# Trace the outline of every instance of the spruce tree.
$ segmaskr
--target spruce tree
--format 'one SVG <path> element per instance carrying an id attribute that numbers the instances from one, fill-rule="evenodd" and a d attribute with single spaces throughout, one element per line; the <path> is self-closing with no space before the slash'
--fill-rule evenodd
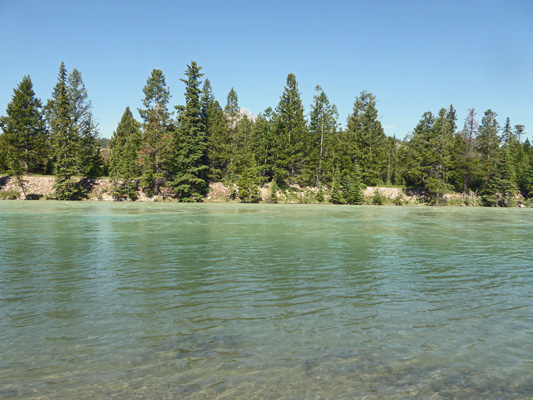
<path id="1" fill-rule="evenodd" d="M 334 175 L 332 184 L 330 197 L 329 201 L 333 204 L 344 204 L 344 200 L 342 190 L 343 192 L 341 183 L 342 179 L 338 169 L 336 169 Z"/>
<path id="2" fill-rule="evenodd" d="M 226 177 L 230 154 L 230 145 L 228 123 L 226 115 L 219 103 L 214 97 L 209 79 L 206 78 L 202 90 L 200 104 L 201 102 L 201 114 L 202 124 L 205 131 L 207 144 L 206 145 L 206 159 L 204 164 L 208 165 L 208 178 L 213 181 L 219 181 Z"/>
<path id="3" fill-rule="evenodd" d="M 78 174 L 81 161 L 81 142 L 78 127 L 74 122 L 72 111 L 72 101 L 69 95 L 69 90 L 67 80 L 67 72 L 64 63 L 61 63 L 58 75 L 58 80 L 52 94 L 52 99 L 48 101 L 46 108 L 47 119 L 50 125 L 54 158 L 54 168 L 56 179 L 55 187 L 57 199 L 79 199 L 86 196 L 85 191 L 76 175 Z"/>
<path id="4" fill-rule="evenodd" d="M 3 131 L 3 136 L 1 144 L 4 154 L 0 155 L 5 162 L 8 173 L 17 179 L 25 195 L 25 187 L 22 179 L 22 175 L 29 172 L 43 172 L 48 156 L 48 133 L 42 112 L 42 102 L 35 97 L 32 82 L 29 76 L 24 76 L 21 82 L 14 91 L 13 97 L 6 110 L 6 116 L 0 118 L 0 125 Z"/>
<path id="5" fill-rule="evenodd" d="M 135 120 L 129 107 L 127 107 L 110 141 L 110 154 L 109 158 L 110 172 L 114 187 L 114 196 L 117 198 L 123 198 L 128 197 L 134 201 L 137 196 L 137 183 L 135 179 L 140 173 L 138 162 L 138 155 L 141 144 L 141 124 Z"/>
<path id="6" fill-rule="evenodd" d="M 99 137 L 99 133 L 97 124 L 92 114 L 92 105 L 88 97 L 87 91 L 80 72 L 75 68 L 68 77 L 67 82 L 71 109 L 70 113 L 74 127 L 78 133 L 80 142 L 79 149 L 80 150 L 78 172 L 84 176 L 96 176 L 100 175 L 103 164 L 100 154 Z"/>
<path id="7" fill-rule="evenodd" d="M 500 150 L 500 155 L 494 173 L 489 182 L 488 189 L 484 198 L 487 204 L 507 207 L 513 205 L 515 196 L 517 191 L 517 184 L 515 172 L 515 168 L 512 161 L 510 150 L 508 145 L 504 145 Z"/>
<path id="8" fill-rule="evenodd" d="M 362 204 L 364 199 L 363 192 L 363 188 L 362 173 L 357 163 L 354 166 L 353 171 L 345 178 L 343 188 L 343 195 L 346 204 L 351 204 L 358 205 Z"/>
<path id="9" fill-rule="evenodd" d="M 205 129 L 202 123 L 202 112 L 200 102 L 200 88 L 202 73 L 200 73 L 201 67 L 193 60 L 185 72 L 186 79 L 180 79 L 186 84 L 185 97 L 185 106 L 180 108 L 178 135 L 177 139 L 175 163 L 176 169 L 176 173 L 174 181 L 174 188 L 181 202 L 182 201 L 200 201 L 207 191 L 207 167 L 204 163 L 206 152 L 206 138 Z"/>
<path id="10" fill-rule="evenodd" d="M 249 163 L 245 166 L 241 175 L 238 181 L 238 194 L 239 198 L 242 202 L 247 203 L 257 202 L 259 199 L 259 194 L 256 169 L 257 167 L 254 159 L 252 158 Z"/>
<path id="11" fill-rule="evenodd" d="M 496 165 L 498 161 L 500 145 L 499 136 L 499 125 L 496 119 L 497 114 L 490 109 L 485 112 L 481 122 L 476 140 L 476 150 L 480 153 L 482 176 L 484 182 L 484 186 L 486 187 L 491 176 L 494 176 Z"/>
<path id="12" fill-rule="evenodd" d="M 140 153 L 140 163 L 142 175 L 141 180 L 141 187 L 149 194 L 159 195 L 162 187 L 166 185 L 172 174 L 172 153 L 173 137 L 170 123 L 171 115 L 168 109 L 168 103 L 170 99 L 170 91 L 166 84 L 165 77 L 162 71 L 154 68 L 143 90 L 145 97 L 143 100 L 143 109 L 138 109 L 143 120 L 142 133 L 142 141 Z"/>
<path id="13" fill-rule="evenodd" d="M 475 151 L 475 142 L 478 134 L 479 124 L 475 117 L 476 115 L 475 108 L 470 109 L 466 118 L 463 130 L 461 133 L 464 144 L 458 143 L 456 144 L 455 159 L 455 171 L 461 171 L 462 179 L 462 184 L 461 189 L 465 194 L 471 182 L 475 177 L 478 172 L 478 157 Z"/>
<path id="14" fill-rule="evenodd" d="M 306 156 L 306 164 L 304 181 L 309 184 L 316 185 L 316 187 L 320 187 L 323 181 L 324 169 L 327 169 L 327 164 L 332 148 L 332 140 L 337 131 L 337 125 L 338 113 L 335 105 L 330 105 L 329 101 L 321 86 L 317 85 L 315 89 L 314 101 L 311 107 L 309 133 L 309 139 L 307 143 Z"/>
<path id="15" fill-rule="evenodd" d="M 386 175 L 386 158 L 387 160 L 386 148 L 387 140 L 382 125 L 378 118 L 378 113 L 376 107 L 376 99 L 374 95 L 368 92 L 364 91 L 355 100 L 352 113 L 348 119 L 348 128 L 347 133 L 349 142 L 346 147 L 351 154 L 352 164 L 356 162 L 360 165 L 365 183 L 371 185 L 376 185 L 382 183 Z M 352 165 L 344 167 L 349 169 L 344 172 L 348 173 Z"/>
<path id="16" fill-rule="evenodd" d="M 307 133 L 307 128 L 304 116 L 304 111 L 295 75 L 291 73 L 288 75 L 286 85 L 276 110 L 276 119 L 274 131 L 276 147 L 275 151 L 276 155 L 274 170 L 275 177 L 279 181 L 287 180 L 288 182 L 295 181 L 303 165 L 304 157 L 304 143 Z"/>

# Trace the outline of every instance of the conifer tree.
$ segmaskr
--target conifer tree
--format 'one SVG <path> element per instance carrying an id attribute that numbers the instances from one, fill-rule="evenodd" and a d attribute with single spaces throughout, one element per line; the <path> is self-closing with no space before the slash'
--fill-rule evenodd
<path id="1" fill-rule="evenodd" d="M 160 193 L 161 188 L 166 185 L 171 176 L 172 170 L 172 145 L 173 140 L 170 122 L 171 114 L 168 110 L 168 103 L 170 99 L 170 91 L 166 84 L 165 77 L 162 71 L 154 68 L 143 90 L 145 97 L 143 100 L 143 109 L 138 110 L 143 120 L 142 139 L 140 154 L 140 164 L 142 173 L 141 182 L 142 187 L 147 193 L 156 195 Z"/>
<path id="2" fill-rule="evenodd" d="M 279 189 L 279 188 L 275 180 L 273 179 L 270 186 L 270 192 L 269 203 L 274 203 L 272 204 L 278 203 L 278 198 L 277 193 Z"/>
<path id="3" fill-rule="evenodd" d="M 135 120 L 129 107 L 127 107 L 110 141 L 110 154 L 109 158 L 110 170 L 110 175 L 113 181 L 115 189 L 114 192 L 115 197 L 120 198 L 128 197 L 134 201 L 137 196 L 137 183 L 135 179 L 140 173 L 138 162 L 138 155 L 141 144 L 141 124 Z"/>
<path id="4" fill-rule="evenodd" d="M 259 200 L 258 181 L 257 183 L 256 164 L 253 156 L 249 163 L 245 166 L 241 175 L 238 181 L 238 195 L 241 201 L 247 203 L 257 202 Z"/>
<path id="5" fill-rule="evenodd" d="M 208 174 L 209 179 L 213 181 L 217 181 L 221 180 L 227 176 L 227 170 L 229 162 L 231 149 L 230 150 L 229 127 L 226 115 L 219 103 L 214 97 L 209 79 L 206 78 L 202 90 L 200 104 L 201 102 L 201 112 L 202 124 L 205 131 L 207 144 L 205 164 L 209 167 Z"/>
<path id="6" fill-rule="evenodd" d="M 234 182 L 239 172 L 237 171 L 236 160 L 242 150 L 237 143 L 238 139 L 237 140 L 240 118 L 237 92 L 232 87 L 227 96 L 227 103 L 224 109 L 225 114 L 228 121 L 229 145 L 229 156 L 227 168 L 227 176 L 231 182 Z"/>
<path id="7" fill-rule="evenodd" d="M 478 169 L 478 158 L 475 152 L 475 141 L 478 134 L 479 124 L 475 117 L 476 115 L 475 108 L 470 109 L 466 118 L 463 130 L 461 133 L 463 143 L 457 142 L 455 148 L 454 154 L 456 155 L 455 160 L 455 170 L 460 172 L 462 176 L 462 185 L 461 189 L 464 193 L 468 190 L 470 182 L 474 179 Z"/>
<path id="8" fill-rule="evenodd" d="M 488 189 L 484 198 L 487 204 L 507 207 L 508 206 L 513 205 L 517 189 L 515 170 L 508 145 L 504 145 L 500 150 L 500 155 L 494 173 L 489 182 Z"/>
<path id="9" fill-rule="evenodd" d="M 347 133 L 349 142 L 348 146 L 353 165 L 356 161 L 360 166 L 365 184 L 376 185 L 383 182 L 386 172 L 386 137 L 377 113 L 375 96 L 368 92 L 364 91 L 355 100 L 352 113 L 348 119 L 348 128 Z"/>
<path id="10" fill-rule="evenodd" d="M 304 157 L 304 143 L 307 132 L 306 122 L 304 116 L 304 111 L 295 75 L 291 73 L 288 75 L 286 85 L 276 110 L 276 119 L 274 131 L 275 132 L 276 154 L 274 169 L 275 178 L 279 181 L 286 180 L 290 182 L 296 179 L 303 165 Z"/>
<path id="11" fill-rule="evenodd" d="M 70 113 L 74 127 L 78 133 L 80 142 L 79 147 L 80 152 L 79 159 L 78 172 L 84 176 L 95 176 L 99 175 L 102 167 L 102 160 L 100 155 L 99 134 L 97 124 L 92 114 L 92 105 L 89 99 L 81 74 L 77 69 L 73 69 L 67 80 L 70 103 L 71 108 Z"/>
<path id="12" fill-rule="evenodd" d="M 330 197 L 329 201 L 333 204 L 344 204 L 344 200 L 342 192 L 342 186 L 341 184 L 342 178 L 337 168 L 334 173 L 332 184 Z"/>
<path id="13" fill-rule="evenodd" d="M 6 116 L 0 118 L 0 125 L 3 131 L 1 146 L 5 154 L 0 156 L 5 162 L 9 173 L 17 179 L 25 195 L 25 190 L 22 175 L 29 172 L 43 172 L 48 156 L 48 134 L 42 112 L 42 102 L 35 97 L 32 81 L 29 76 L 24 76 L 21 82 L 14 91 L 13 97 L 6 110 Z"/>
<path id="14" fill-rule="evenodd" d="M 269 106 L 264 112 L 259 114 L 253 126 L 254 133 L 253 134 L 255 143 L 254 148 L 254 155 L 258 165 L 258 176 L 264 181 L 272 180 L 274 176 L 274 163 L 276 159 L 275 151 L 276 147 L 275 134 L 274 130 L 275 126 L 275 114 Z"/>
<path id="15" fill-rule="evenodd" d="M 497 115 L 496 113 L 489 109 L 484 114 L 478 132 L 478 136 L 476 139 L 476 149 L 480 154 L 482 172 L 482 176 L 485 183 L 484 186 L 488 184 L 490 177 L 494 175 L 497 162 L 498 162 L 500 141 L 499 140 L 499 125 L 496 119 Z"/>
<path id="16" fill-rule="evenodd" d="M 52 94 L 52 99 L 48 101 L 46 108 L 47 119 L 50 125 L 54 158 L 54 167 L 56 179 L 55 190 L 58 199 L 80 199 L 86 195 L 85 191 L 76 176 L 79 172 L 79 168 L 81 163 L 80 153 L 81 141 L 77 126 L 72 115 L 72 101 L 69 95 L 69 90 L 67 80 L 67 72 L 64 63 L 61 63 L 58 75 L 58 80 Z"/>
<path id="17" fill-rule="evenodd" d="M 363 194 L 363 190 L 362 174 L 360 169 L 357 163 L 354 166 L 353 170 L 345 179 L 343 187 L 343 195 L 346 204 L 350 204 L 359 205 L 363 203 L 364 198 Z"/>
<path id="18" fill-rule="evenodd" d="M 202 112 L 200 102 L 200 88 L 202 73 L 200 73 L 201 68 L 194 60 L 187 67 L 185 74 L 187 79 L 180 79 L 186 84 L 185 97 L 186 105 L 180 108 L 178 135 L 176 147 L 176 173 L 174 181 L 174 188 L 178 196 L 181 201 L 200 201 L 207 191 L 207 166 L 203 163 L 206 153 L 206 138 L 205 129 L 202 123 Z"/>
<path id="19" fill-rule="evenodd" d="M 320 187 L 323 180 L 324 171 L 327 167 L 328 156 L 332 150 L 332 145 L 333 137 L 337 131 L 337 125 L 338 113 L 335 105 L 330 105 L 328 98 L 319 84 L 315 88 L 314 102 L 311 106 L 309 133 L 309 138 L 307 142 L 305 175 L 304 182 Z"/>

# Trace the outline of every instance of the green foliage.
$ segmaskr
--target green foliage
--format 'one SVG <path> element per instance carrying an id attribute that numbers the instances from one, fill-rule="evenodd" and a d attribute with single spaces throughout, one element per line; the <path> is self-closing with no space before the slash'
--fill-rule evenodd
<path id="1" fill-rule="evenodd" d="M 55 164 L 55 170 L 56 182 L 54 186 L 57 198 L 63 200 L 73 200 L 83 198 L 86 194 L 83 187 L 75 176 L 79 173 L 82 160 L 80 155 L 81 151 L 81 142 L 78 127 L 75 123 L 72 113 L 72 101 L 67 83 L 67 72 L 64 63 L 61 63 L 58 75 L 58 80 L 52 94 L 52 99 L 48 101 L 46 108 L 47 118 L 52 136 L 52 142 Z"/>
<path id="2" fill-rule="evenodd" d="M 20 198 L 20 193 L 16 191 L 12 190 L 8 191 L 0 191 L 0 200 L 15 200 Z"/>
<path id="3" fill-rule="evenodd" d="M 497 114 L 489 109 L 484 114 L 479 128 L 475 146 L 480 155 L 481 169 L 481 176 L 483 183 L 483 187 L 487 188 L 490 178 L 494 175 L 499 155 L 499 147 L 500 143 L 499 138 L 499 125 L 496 119 Z"/>
<path id="4" fill-rule="evenodd" d="M 341 180 L 341 176 L 337 170 L 334 175 L 331 191 L 331 193 L 329 201 L 333 204 L 344 204 L 344 200 L 342 192 Z"/>
<path id="5" fill-rule="evenodd" d="M 286 85 L 276 110 L 274 133 L 275 158 L 274 165 L 274 173 L 277 181 L 287 180 L 289 183 L 297 178 L 303 165 L 304 153 L 304 145 L 307 132 L 306 122 L 304 116 L 304 111 L 297 82 L 294 74 L 288 74 Z"/>
<path id="6" fill-rule="evenodd" d="M 337 125 L 338 113 L 335 105 L 330 105 L 328 98 L 320 86 L 318 84 L 315 88 L 314 102 L 311 106 L 309 133 L 305 148 L 306 158 L 303 173 L 303 181 L 308 184 L 314 185 L 320 188 L 326 174 L 326 180 L 331 173 L 330 163 L 333 153 L 333 148 L 335 136 L 337 132 Z"/>
<path id="7" fill-rule="evenodd" d="M 109 163 L 110 167 L 110 175 L 113 182 L 113 196 L 117 199 L 129 198 L 134 201 L 137 197 L 138 182 L 134 179 L 140 174 L 137 157 L 141 146 L 141 136 L 140 123 L 134 119 L 130 109 L 127 107 L 117 128 L 114 133 L 109 145 L 110 149 Z"/>
<path id="8" fill-rule="evenodd" d="M 362 173 L 360 169 L 358 164 L 355 164 L 352 173 L 345 178 L 343 188 L 343 196 L 346 204 L 354 204 L 358 205 L 362 204 L 364 199 L 363 192 Z"/>
<path id="9" fill-rule="evenodd" d="M 99 138 L 99 134 L 96 123 L 92 114 L 92 104 L 88 98 L 88 94 L 79 71 L 74 69 L 67 79 L 68 91 L 68 95 L 70 102 L 70 116 L 73 128 L 77 133 L 77 140 L 79 140 L 79 159 L 78 174 L 85 176 L 96 176 L 100 175 L 103 164 L 100 154 Z"/>
<path id="10" fill-rule="evenodd" d="M 204 75 L 200 73 L 201 67 L 197 66 L 196 62 L 192 61 L 185 73 L 187 79 L 181 79 L 186 85 L 185 98 L 186 102 L 185 106 L 179 108 L 179 124 L 177 132 L 177 141 L 175 147 L 175 175 L 173 185 L 180 201 L 200 201 L 207 192 L 207 165 L 205 164 L 207 140 L 205 132 L 205 127 L 202 121 L 202 111 L 200 101 L 200 78 Z"/>
<path id="11" fill-rule="evenodd" d="M 501 206 L 506 207 L 515 205 L 516 201 L 515 197 L 517 192 L 516 176 L 510 153 L 509 145 L 504 145 L 501 149 L 498 163 L 497 163 L 495 171 L 489 182 L 488 188 L 483 198 L 487 206 Z"/>
<path id="12" fill-rule="evenodd" d="M 168 110 L 168 104 L 170 97 L 170 92 L 166 84 L 165 77 L 161 70 L 154 69 L 149 77 L 143 90 L 145 97 L 143 100 L 143 109 L 138 110 L 143 119 L 141 148 L 139 153 L 141 172 L 141 188 L 150 195 L 159 195 L 162 187 L 166 185 L 172 174 L 173 155 L 172 151 L 173 139 L 173 131 L 170 125 L 171 114 Z"/>
<path id="13" fill-rule="evenodd" d="M 238 182 L 238 196 L 241 202 L 248 203 L 254 203 L 260 200 L 258 187 L 257 182 L 256 168 L 253 164 L 245 169 Z"/>
<path id="14" fill-rule="evenodd" d="M 279 189 L 279 188 L 275 180 L 272 180 L 270 188 L 270 192 L 269 203 L 274 203 L 272 204 L 278 203 L 278 197 L 277 193 Z"/>
<path id="15" fill-rule="evenodd" d="M 376 188 L 373 195 L 372 200 L 372 204 L 377 205 L 382 205 L 386 203 L 388 199 L 387 198 L 387 197 L 382 194 L 379 189 Z"/>
<path id="16" fill-rule="evenodd" d="M 351 159 L 352 165 L 357 162 L 361 169 L 364 183 L 368 185 L 376 185 L 381 184 L 386 176 L 387 154 L 387 140 L 383 129 L 381 123 L 378 118 L 378 112 L 376 108 L 376 100 L 375 96 L 368 92 L 364 91 L 355 100 L 352 113 L 348 119 L 348 129 L 346 133 L 346 148 Z M 346 172 L 351 168 L 351 165 L 347 166 L 345 164 L 344 168 Z"/>
<path id="17" fill-rule="evenodd" d="M 3 133 L 0 144 L 2 149 L 0 156 L 4 164 L 0 169 L 5 169 L 8 173 L 21 181 L 21 177 L 24 173 L 33 172 L 43 172 L 48 158 L 48 134 L 42 112 L 42 105 L 40 100 L 35 97 L 32 81 L 29 76 L 24 76 L 21 82 L 14 91 L 13 97 L 6 110 L 6 116 L 0 118 L 0 123 Z M 22 184 L 23 192 L 25 186 Z"/>

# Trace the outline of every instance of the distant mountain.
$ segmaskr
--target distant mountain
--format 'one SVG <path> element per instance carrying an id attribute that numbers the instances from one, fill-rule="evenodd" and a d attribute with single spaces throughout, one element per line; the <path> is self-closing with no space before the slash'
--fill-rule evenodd
<path id="1" fill-rule="evenodd" d="M 241 108 L 239 111 L 239 112 L 241 116 L 245 116 L 252 121 L 255 121 L 257 118 L 257 116 L 252 113 L 252 112 L 245 108 Z"/>

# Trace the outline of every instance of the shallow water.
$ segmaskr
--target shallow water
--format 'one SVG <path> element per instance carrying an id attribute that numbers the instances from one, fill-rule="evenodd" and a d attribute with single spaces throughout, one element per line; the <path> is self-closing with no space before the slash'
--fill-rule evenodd
<path id="1" fill-rule="evenodd" d="M 253 399 L 454 398 L 515 399 L 533 398 L 533 210 L 507 209 L 208 204 L 57 202 L 2 201 L 0 205 L 0 398 L 100 398 Z"/>

